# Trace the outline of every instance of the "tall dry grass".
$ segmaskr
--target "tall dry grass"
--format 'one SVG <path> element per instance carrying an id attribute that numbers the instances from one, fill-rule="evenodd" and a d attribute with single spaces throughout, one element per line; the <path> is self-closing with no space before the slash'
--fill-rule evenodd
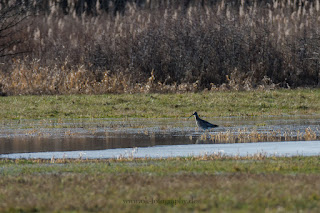
<path id="1" fill-rule="evenodd" d="M 68 15 L 55 3 L 49 5 L 50 10 L 30 17 L 23 28 L 24 42 L 12 48 L 17 49 L 21 48 L 29 50 L 26 54 L 13 57 L 3 57 L 0 66 L 0 90 L 9 94 L 26 94 L 109 93 L 162 92 L 177 92 L 226 89 L 247 90 L 258 88 L 267 89 L 282 87 L 319 86 L 320 20 L 320 1 L 290 1 L 286 0 L 270 1 L 228 1 L 220 0 L 213 3 L 209 1 L 202 1 L 198 4 L 194 3 L 188 5 L 174 1 L 172 4 L 148 7 L 140 7 L 134 3 L 126 3 L 125 13 L 105 13 L 97 0 L 95 15 L 77 12 L 76 8 L 69 8 Z"/>

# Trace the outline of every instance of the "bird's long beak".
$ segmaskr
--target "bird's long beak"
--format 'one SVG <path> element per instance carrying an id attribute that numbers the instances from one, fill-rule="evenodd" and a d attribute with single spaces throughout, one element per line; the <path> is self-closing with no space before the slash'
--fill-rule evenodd
<path id="1" fill-rule="evenodd" d="M 192 116 L 188 117 L 188 119 L 192 117 L 194 115 L 190 115 Z"/>

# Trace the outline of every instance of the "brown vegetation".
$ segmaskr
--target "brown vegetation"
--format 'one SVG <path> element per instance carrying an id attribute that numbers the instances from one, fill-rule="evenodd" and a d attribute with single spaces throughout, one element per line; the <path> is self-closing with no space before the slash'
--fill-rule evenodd
<path id="1" fill-rule="evenodd" d="M 95 9 L 87 10 L 88 4 L 79 11 L 77 5 L 64 7 L 53 1 L 48 2 L 46 9 L 38 7 L 35 15 L 30 15 L 24 23 L 24 27 L 15 34 L 23 35 L 24 40 L 7 49 L 7 53 L 24 50 L 28 52 L 18 56 L 2 57 L 0 68 L 0 91 L 10 94 L 58 94 L 81 93 L 93 94 L 102 93 L 171 92 L 197 91 L 205 89 L 224 89 L 247 90 L 257 88 L 293 87 L 306 86 L 319 86 L 319 43 L 320 1 L 244 1 L 175 1 L 171 0 L 164 4 L 161 0 L 157 6 L 149 1 L 127 2 L 124 9 L 117 9 L 116 1 L 111 1 L 109 9 L 101 8 L 101 1 L 96 1 Z"/>

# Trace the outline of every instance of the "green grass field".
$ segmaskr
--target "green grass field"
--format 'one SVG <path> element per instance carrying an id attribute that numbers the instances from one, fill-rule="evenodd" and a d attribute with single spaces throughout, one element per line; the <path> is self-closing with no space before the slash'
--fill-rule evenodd
<path id="1" fill-rule="evenodd" d="M 320 207 L 320 157 L 273 157 L 267 158 L 262 156 L 254 157 L 232 158 L 220 156 L 207 156 L 200 158 L 177 158 L 154 160 L 147 159 L 115 160 L 58 160 L 54 163 L 46 160 L 0 160 L 0 212 L 45 212 L 49 211 L 62 212 L 86 212 L 90 211 L 101 212 L 139 212 L 143 211 L 154 212 L 195 212 L 204 211 L 235 212 L 317 212 Z"/>
<path id="2" fill-rule="evenodd" d="M 320 208 L 320 157 L 266 157 L 262 156 L 237 158 L 218 156 L 211 156 L 161 159 L 83 160 L 56 159 L 53 163 L 49 160 L 14 160 L 0 159 L 0 212 L 167 212 L 199 212 L 204 211 L 217 212 L 317 212 Z M 60 118 L 112 118 L 141 117 L 152 118 L 165 117 L 178 118 L 190 116 L 195 109 L 203 116 L 209 117 L 220 116 L 255 116 L 320 114 L 320 89 L 298 89 L 289 90 L 235 92 L 229 91 L 223 92 L 172 94 L 69 95 L 53 96 L 18 96 L 0 97 L 0 120 Z"/>
<path id="3" fill-rule="evenodd" d="M 167 117 L 176 118 L 190 116 L 192 112 L 197 110 L 202 116 L 212 117 L 217 116 L 250 116 L 271 115 L 320 114 L 320 89 L 306 89 L 286 90 L 285 89 L 272 91 L 248 91 L 236 92 L 232 91 L 220 92 L 211 92 L 176 94 L 116 94 L 94 95 L 72 95 L 50 96 L 18 96 L 0 97 L 0 119 L 31 119 L 54 118 L 87 118 L 144 117 L 148 118 L 163 117 Z"/>

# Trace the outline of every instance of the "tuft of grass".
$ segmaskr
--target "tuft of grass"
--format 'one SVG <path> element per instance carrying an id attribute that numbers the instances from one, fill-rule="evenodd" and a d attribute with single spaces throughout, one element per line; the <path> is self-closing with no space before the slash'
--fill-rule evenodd
<path id="1" fill-rule="evenodd" d="M 205 117 L 226 116 L 253 116 L 276 115 L 285 115 L 320 114 L 320 89 L 298 89 L 292 90 L 280 89 L 282 90 L 262 91 L 223 91 L 177 94 L 160 94 L 156 93 L 148 94 L 115 94 L 93 95 L 26 96 L 16 96 L 0 97 L 0 119 L 31 119 L 54 118 L 122 118 L 128 117 L 147 118 L 167 117 L 179 119 L 190 116 L 193 111 L 198 111 L 200 115 Z"/>

